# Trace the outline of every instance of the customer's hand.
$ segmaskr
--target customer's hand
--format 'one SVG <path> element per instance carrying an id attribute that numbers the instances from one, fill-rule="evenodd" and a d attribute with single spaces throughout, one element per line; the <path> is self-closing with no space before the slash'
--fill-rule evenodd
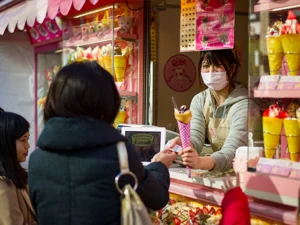
<path id="1" fill-rule="evenodd" d="M 182 145 L 180 137 L 175 137 L 177 138 L 172 139 L 170 142 L 169 148 L 172 148 L 176 145 L 180 145 L 181 146 Z"/>
<path id="2" fill-rule="evenodd" d="M 197 152 L 193 146 L 190 146 L 186 148 L 181 152 L 179 154 L 181 157 L 184 165 L 185 165 L 191 168 L 195 168 L 199 167 L 200 162 L 200 158 Z"/>
<path id="3" fill-rule="evenodd" d="M 222 187 L 223 192 L 225 193 L 232 189 L 240 186 L 240 176 L 238 172 L 236 175 L 236 185 L 233 185 L 233 183 L 230 175 L 227 174 L 225 179 L 224 177 L 223 180 L 224 185 Z"/>
<path id="4" fill-rule="evenodd" d="M 172 163 L 175 159 L 176 158 L 176 154 L 174 152 L 170 152 L 172 151 L 165 149 L 167 150 L 164 150 L 158 153 L 153 157 L 151 161 L 154 162 L 159 162 L 163 163 L 168 169 L 172 164 Z"/>

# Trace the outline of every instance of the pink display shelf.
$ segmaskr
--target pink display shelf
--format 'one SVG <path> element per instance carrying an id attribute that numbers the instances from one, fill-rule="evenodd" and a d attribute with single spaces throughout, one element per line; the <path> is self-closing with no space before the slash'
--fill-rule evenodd
<path id="1" fill-rule="evenodd" d="M 177 179 L 171 178 L 171 182 L 169 190 L 172 193 L 198 200 L 209 203 L 209 204 L 216 205 L 220 206 L 223 199 L 224 195 L 221 190 L 216 189 L 211 187 L 197 184 L 184 181 Z M 249 197 L 249 203 L 250 213 L 253 215 L 260 216 L 267 219 L 279 221 L 285 223 L 283 224 L 295 225 L 297 220 L 297 209 L 294 207 L 285 206 L 276 204 L 272 204 L 261 201 L 258 201 L 253 198 Z"/>
<path id="2" fill-rule="evenodd" d="M 120 96 L 125 97 L 136 97 L 137 95 L 137 93 L 136 92 L 126 91 L 119 91 Z"/>
<path id="3" fill-rule="evenodd" d="M 273 10 L 279 9 L 287 7 L 293 8 L 298 7 L 300 7 L 300 1 L 298 0 L 283 0 L 275 2 L 274 2 L 270 0 L 261 0 L 258 4 L 254 6 L 254 12 L 268 11 Z"/>
<path id="4" fill-rule="evenodd" d="M 290 90 L 262 90 L 254 89 L 254 97 L 261 98 L 300 98 L 300 91 Z"/>
<path id="5" fill-rule="evenodd" d="M 283 177 L 268 174 L 254 173 L 250 173 L 248 172 L 244 174 L 244 184 L 245 192 L 250 196 L 260 199 L 272 202 L 278 203 L 289 206 L 298 207 L 299 203 L 300 181 L 289 178 Z"/>
<path id="6" fill-rule="evenodd" d="M 109 43 L 110 43 L 114 38 L 116 42 L 126 40 L 130 40 L 132 41 L 137 39 L 137 35 L 135 34 L 120 34 L 115 31 L 114 35 L 113 32 L 113 30 L 110 30 L 100 37 L 95 36 L 91 36 L 88 40 L 82 39 L 77 40 L 73 37 L 68 40 L 64 42 L 64 47 L 72 47 L 89 46 L 98 45 L 102 43 L 104 44 Z"/>

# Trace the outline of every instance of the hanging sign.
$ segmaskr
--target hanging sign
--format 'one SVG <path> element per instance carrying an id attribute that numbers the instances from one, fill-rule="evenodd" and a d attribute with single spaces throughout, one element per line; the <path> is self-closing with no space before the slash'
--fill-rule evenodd
<path id="1" fill-rule="evenodd" d="M 235 11 L 235 0 L 181 0 L 181 12 L 180 35 L 180 52 L 213 50 L 222 49 L 231 49 L 234 45 L 234 33 Z"/>
<path id="2" fill-rule="evenodd" d="M 194 64 L 190 58 L 184 55 L 178 54 L 180 55 L 175 55 L 170 58 L 165 65 L 164 70 L 164 78 L 167 85 L 173 90 L 179 92 L 183 92 L 191 88 L 193 85 L 196 79 L 196 69 L 194 65 Z"/>

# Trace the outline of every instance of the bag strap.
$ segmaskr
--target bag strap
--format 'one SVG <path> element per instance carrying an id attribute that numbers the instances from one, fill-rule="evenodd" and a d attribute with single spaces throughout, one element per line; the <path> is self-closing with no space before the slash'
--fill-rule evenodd
<path id="1" fill-rule="evenodd" d="M 128 160 L 128 156 L 126 147 L 124 142 L 118 142 L 117 144 L 118 156 L 119 160 L 120 170 L 121 173 L 130 171 L 129 169 Z"/>
<path id="2" fill-rule="evenodd" d="M 115 184 L 118 191 L 123 195 L 124 193 L 124 191 L 120 188 L 119 183 L 121 176 L 127 175 L 131 176 L 134 180 L 134 185 L 133 189 L 136 190 L 138 186 L 138 180 L 135 174 L 130 171 L 129 167 L 127 150 L 124 142 L 119 142 L 117 143 L 118 159 L 119 157 L 120 172 L 115 178 Z"/>

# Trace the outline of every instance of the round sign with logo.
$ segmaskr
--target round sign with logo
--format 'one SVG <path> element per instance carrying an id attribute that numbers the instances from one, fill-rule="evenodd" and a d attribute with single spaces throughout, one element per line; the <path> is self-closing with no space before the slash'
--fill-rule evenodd
<path id="1" fill-rule="evenodd" d="M 164 70 L 164 78 L 167 85 L 173 90 L 178 92 L 182 92 L 186 91 L 192 87 L 196 79 L 196 69 L 194 64 L 190 58 L 185 55 L 179 54 L 180 55 L 175 55 L 170 58 L 165 65 Z"/>

